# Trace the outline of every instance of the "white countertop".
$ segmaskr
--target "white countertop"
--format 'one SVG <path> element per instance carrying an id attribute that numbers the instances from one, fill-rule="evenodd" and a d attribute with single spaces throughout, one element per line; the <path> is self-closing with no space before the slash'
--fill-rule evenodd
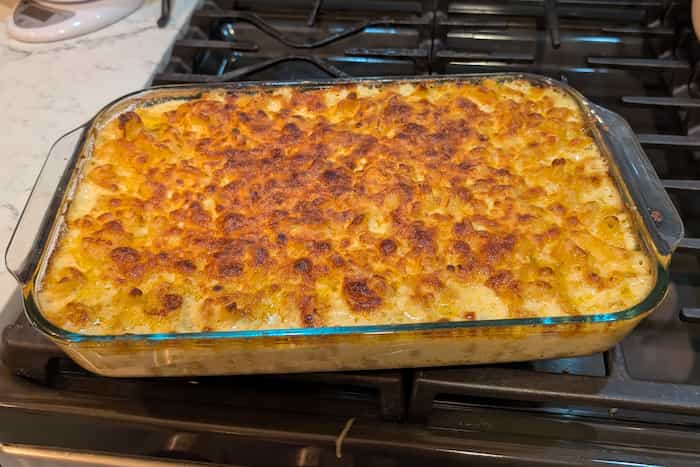
<path id="1" fill-rule="evenodd" d="M 6 19 L 18 0 L 0 0 L 0 250 L 3 254 L 0 270 L 0 311 L 16 288 L 16 283 L 4 267 L 4 252 L 19 215 L 51 144 L 62 135 L 87 121 L 103 106 L 121 95 L 143 88 L 149 84 L 154 73 L 168 57 L 171 44 L 197 4 L 197 0 L 174 0 L 171 21 L 166 28 L 160 29 L 155 25 L 160 13 L 160 0 L 146 0 L 144 6 L 128 17 L 102 30 L 74 39 L 42 45 L 22 44 L 7 36 Z"/>

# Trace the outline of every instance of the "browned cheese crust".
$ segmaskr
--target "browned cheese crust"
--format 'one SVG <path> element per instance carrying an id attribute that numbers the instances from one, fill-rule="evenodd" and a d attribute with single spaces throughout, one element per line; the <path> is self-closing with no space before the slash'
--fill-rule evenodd
<path id="1" fill-rule="evenodd" d="M 480 83 L 349 85 L 305 91 L 285 87 L 274 91 L 213 91 L 198 99 L 136 109 L 118 116 L 100 131 L 66 217 L 66 225 L 38 290 L 42 312 L 56 326 L 86 334 L 106 334 L 314 327 L 592 314 L 626 309 L 642 300 L 653 285 L 652 263 L 640 247 L 628 212 L 573 98 L 554 88 L 533 86 L 523 81 L 500 82 L 485 80 Z"/>

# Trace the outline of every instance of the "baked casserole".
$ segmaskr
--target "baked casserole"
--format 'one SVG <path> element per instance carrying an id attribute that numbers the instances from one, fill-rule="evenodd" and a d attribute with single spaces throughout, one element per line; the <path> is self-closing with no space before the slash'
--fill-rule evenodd
<path id="1" fill-rule="evenodd" d="M 170 333 L 414 323 L 583 315 L 627 309 L 645 299 L 654 284 L 654 263 L 639 243 L 634 224 L 576 101 L 559 89 L 525 81 L 484 79 L 478 82 L 364 83 L 313 89 L 282 87 L 264 92 L 212 90 L 195 99 L 173 101 L 124 112 L 100 129 L 67 211 L 64 226 L 37 291 L 41 312 L 54 325 L 73 332 L 96 335 Z"/>

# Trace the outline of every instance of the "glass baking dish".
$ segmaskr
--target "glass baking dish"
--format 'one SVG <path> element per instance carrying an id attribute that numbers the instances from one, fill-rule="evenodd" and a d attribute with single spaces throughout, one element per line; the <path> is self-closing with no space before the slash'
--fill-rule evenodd
<path id="1" fill-rule="evenodd" d="M 88 123 L 60 138 L 51 149 L 15 230 L 6 254 L 6 264 L 21 286 L 26 313 L 31 323 L 87 370 L 107 376 L 171 376 L 325 371 L 475 364 L 576 356 L 602 351 L 614 345 L 657 307 L 666 294 L 669 282 L 668 265 L 673 252 L 683 235 L 682 221 L 630 127 L 619 115 L 591 103 L 569 86 L 544 77 L 524 74 L 489 74 L 485 75 L 454 75 L 447 77 L 418 77 L 371 80 L 372 83 L 458 81 L 476 81 L 486 78 L 527 80 L 537 85 L 560 88 L 578 102 L 601 153 L 608 161 L 612 178 L 634 218 L 640 242 L 655 264 L 655 285 L 641 303 L 622 311 L 601 310 L 596 314 L 588 315 L 411 324 L 185 333 L 102 335 L 83 335 L 58 328 L 43 317 L 35 296 L 36 287 L 55 243 L 83 164 L 90 156 L 94 136 L 103 124 L 124 111 L 169 100 L 195 98 L 214 88 L 241 90 L 254 86 L 256 90 L 283 85 L 314 88 L 368 81 L 360 79 L 311 82 L 239 83 L 208 85 L 167 86 L 135 92 L 108 105 Z"/>

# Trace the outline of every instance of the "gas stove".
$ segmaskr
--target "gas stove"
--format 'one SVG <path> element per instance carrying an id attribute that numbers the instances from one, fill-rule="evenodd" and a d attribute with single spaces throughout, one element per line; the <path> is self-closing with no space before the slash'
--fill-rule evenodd
<path id="1" fill-rule="evenodd" d="M 4 331 L 0 350 L 4 364 L 0 369 L 0 466 L 7 455 L 32 460 L 70 455 L 108 465 L 152 461 L 210 465 L 379 466 L 410 465 L 697 465 L 700 460 L 700 208 L 697 198 L 700 184 L 700 46 L 691 29 L 689 1 L 649 0 L 510 0 L 490 1 L 403 0 L 359 1 L 319 0 L 257 1 L 205 0 L 174 47 L 168 64 L 154 77 L 153 84 L 308 79 L 349 76 L 372 76 L 527 71 L 566 81 L 595 102 L 622 114 L 631 124 L 684 219 L 687 236 L 671 264 L 672 287 L 662 306 L 617 347 L 605 353 L 585 357 L 502 365 L 323 374 L 170 379 L 108 379 L 85 373 L 29 327 L 21 314 L 19 296 L 2 315 L 17 317 Z"/>

